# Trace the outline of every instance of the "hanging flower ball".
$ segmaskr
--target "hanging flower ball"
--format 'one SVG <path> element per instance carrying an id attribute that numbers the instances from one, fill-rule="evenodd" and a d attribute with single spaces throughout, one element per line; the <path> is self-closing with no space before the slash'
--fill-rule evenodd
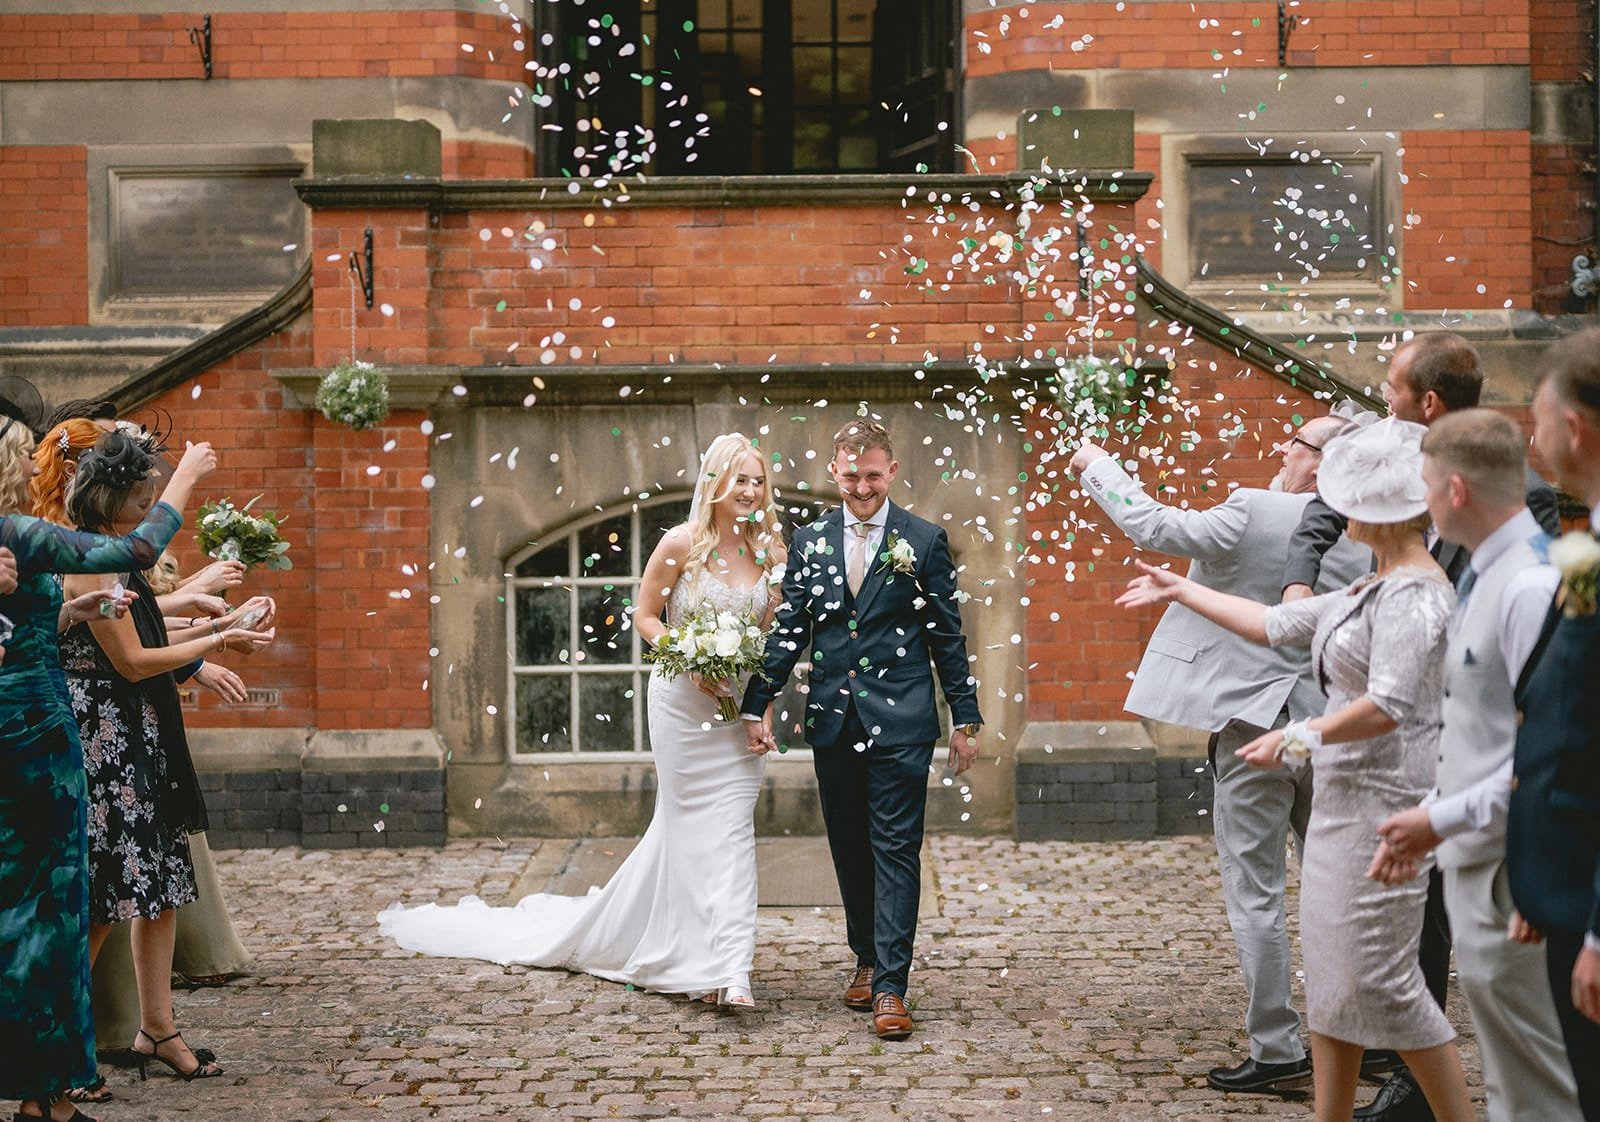
<path id="1" fill-rule="evenodd" d="M 343 424 L 357 432 L 379 425 L 387 416 L 390 408 L 387 375 L 370 363 L 351 360 L 336 365 L 320 382 L 315 401 L 316 408 L 330 421 Z"/>

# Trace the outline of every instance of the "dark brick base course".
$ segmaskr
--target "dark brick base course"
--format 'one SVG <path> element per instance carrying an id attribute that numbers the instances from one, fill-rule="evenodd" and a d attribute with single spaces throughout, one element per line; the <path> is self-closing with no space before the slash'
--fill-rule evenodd
<path id="1" fill-rule="evenodd" d="M 445 778 L 443 770 L 385 771 L 304 771 L 287 769 L 255 772 L 202 771 L 198 774 L 212 825 L 207 835 L 211 848 L 261 848 L 296 845 L 329 849 L 443 845 L 446 837 L 445 810 Z"/>
<path id="2" fill-rule="evenodd" d="M 1095 752 L 1092 759 L 1074 759 L 1075 753 L 1068 749 L 1047 762 L 1018 762 L 1015 781 L 1016 837 L 1020 840 L 1100 841 L 1149 839 L 1157 836 L 1211 833 L 1212 777 L 1205 758 L 1159 758 L 1153 751 Z"/>

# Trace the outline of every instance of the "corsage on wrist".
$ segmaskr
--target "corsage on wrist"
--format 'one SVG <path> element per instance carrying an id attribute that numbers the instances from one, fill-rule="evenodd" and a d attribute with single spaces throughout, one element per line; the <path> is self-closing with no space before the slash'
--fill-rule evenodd
<path id="1" fill-rule="evenodd" d="M 1278 759 L 1299 767 L 1309 762 L 1313 751 L 1322 748 L 1322 733 L 1311 728 L 1307 719 L 1289 723 L 1283 730 L 1283 734 L 1277 754 Z"/>

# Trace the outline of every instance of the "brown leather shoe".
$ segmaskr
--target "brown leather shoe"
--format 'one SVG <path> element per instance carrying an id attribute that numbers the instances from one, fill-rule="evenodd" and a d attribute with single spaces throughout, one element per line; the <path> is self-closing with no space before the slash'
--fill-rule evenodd
<path id="1" fill-rule="evenodd" d="M 872 980 L 876 969 L 870 965 L 857 965 L 852 981 L 844 993 L 843 1002 L 847 1007 L 862 1011 L 869 1011 L 873 1009 Z"/>
<path id="2" fill-rule="evenodd" d="M 879 1039 L 892 1040 L 904 1040 L 913 1032 L 914 1024 L 902 997 L 887 990 L 873 995 L 873 1013 L 874 1029 Z"/>

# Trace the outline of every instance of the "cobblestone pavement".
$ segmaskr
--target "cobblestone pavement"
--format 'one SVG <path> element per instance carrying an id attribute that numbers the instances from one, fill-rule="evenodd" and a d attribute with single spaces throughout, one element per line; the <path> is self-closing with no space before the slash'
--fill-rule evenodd
<path id="1" fill-rule="evenodd" d="M 1204 1086 L 1205 1069 L 1242 1056 L 1242 997 L 1209 838 L 1081 844 L 944 836 L 930 841 L 940 908 L 921 923 L 912 989 L 920 1031 L 904 1043 L 881 1043 L 838 999 L 850 961 L 836 909 L 762 909 L 754 986 L 761 1011 L 742 1017 L 576 975 L 413 956 L 378 937 L 373 914 L 394 901 L 453 900 L 470 891 L 498 901 L 567 842 L 454 842 L 441 850 L 252 850 L 216 854 L 236 924 L 257 960 L 256 974 L 221 988 L 177 994 L 178 1016 L 189 1040 L 215 1048 L 227 1070 L 223 1078 L 188 1085 L 169 1077 L 106 1069 L 117 1100 L 96 1110 L 103 1120 L 312 1121 L 643 1118 L 1207 1119 L 1250 1117 L 1310 1119 L 1309 1101 L 1215 1094 Z M 1476 1056 L 1459 999 L 1451 1008 L 1481 1111 Z"/>

